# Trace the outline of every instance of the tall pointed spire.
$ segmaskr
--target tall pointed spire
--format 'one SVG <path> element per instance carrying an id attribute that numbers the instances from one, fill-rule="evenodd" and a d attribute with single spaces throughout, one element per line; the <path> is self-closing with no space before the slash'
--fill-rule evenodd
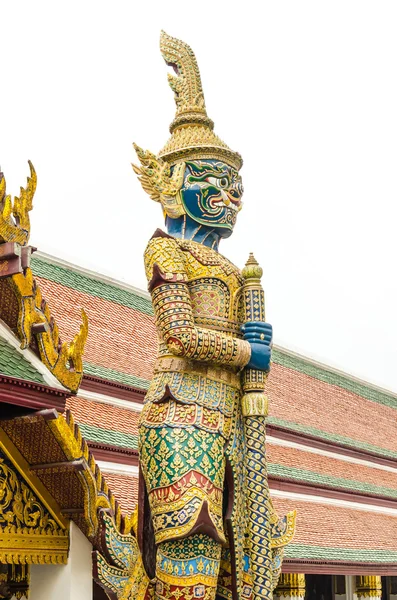
<path id="1" fill-rule="evenodd" d="M 170 36 L 162 30 L 160 40 L 160 47 L 162 55 L 166 63 L 174 68 L 176 75 L 168 75 L 169 84 L 175 95 L 176 109 L 176 115 L 170 126 L 171 137 L 157 156 L 172 165 L 180 160 L 209 159 L 218 159 L 239 170 L 242 165 L 242 159 L 239 153 L 233 151 L 213 132 L 214 124 L 207 114 L 200 74 L 195 56 L 191 48 L 184 42 Z"/>

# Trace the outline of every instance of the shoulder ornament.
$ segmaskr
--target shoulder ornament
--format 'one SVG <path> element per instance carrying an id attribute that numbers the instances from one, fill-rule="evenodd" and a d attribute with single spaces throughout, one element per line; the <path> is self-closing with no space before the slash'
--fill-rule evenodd
<path id="1" fill-rule="evenodd" d="M 166 237 L 153 237 L 149 242 L 144 254 L 145 268 L 147 279 L 149 283 L 149 291 L 152 291 L 160 282 L 186 282 L 187 279 L 184 256 L 179 247 L 177 240 L 168 236 Z"/>

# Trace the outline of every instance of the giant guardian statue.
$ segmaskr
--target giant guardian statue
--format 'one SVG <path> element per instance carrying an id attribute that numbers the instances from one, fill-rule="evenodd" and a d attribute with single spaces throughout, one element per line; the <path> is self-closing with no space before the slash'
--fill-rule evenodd
<path id="1" fill-rule="evenodd" d="M 213 131 L 214 124 L 207 114 L 199 70 L 194 53 L 187 44 L 162 32 L 160 46 L 164 61 L 175 70 L 175 75 L 169 75 L 169 83 L 175 95 L 176 115 L 170 127 L 171 137 L 157 155 L 135 146 L 140 165 L 133 167 L 146 193 L 160 204 L 165 218 L 165 231 L 157 229 L 147 245 L 144 256 L 148 287 L 152 299 L 159 341 L 153 377 L 146 396 L 139 427 L 140 497 L 135 555 L 141 567 L 132 565 L 123 598 L 154 598 L 158 600 L 257 600 L 271 598 L 280 573 L 283 548 L 293 537 L 295 513 L 279 519 L 272 506 L 267 480 L 265 437 L 267 402 L 264 390 L 271 359 L 272 327 L 264 319 L 264 297 L 260 282 L 262 271 L 252 255 L 242 272 L 218 251 L 220 242 L 231 235 L 242 206 L 241 156 L 226 145 Z M 131 581 L 131 576 L 139 580 L 139 585 Z"/>

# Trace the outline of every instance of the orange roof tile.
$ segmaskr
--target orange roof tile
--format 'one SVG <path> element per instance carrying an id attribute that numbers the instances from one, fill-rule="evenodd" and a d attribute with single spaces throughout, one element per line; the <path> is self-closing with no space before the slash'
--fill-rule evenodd
<path id="1" fill-rule="evenodd" d="M 360 464 L 355 464 L 338 459 L 303 450 L 273 444 L 267 442 L 267 456 L 269 463 L 269 473 L 273 475 L 279 475 L 283 478 L 298 480 L 316 485 L 327 485 L 344 488 L 353 492 L 358 491 L 371 494 L 376 494 L 397 497 L 397 478 L 396 473 Z M 278 469 L 279 465 L 284 468 Z M 289 474 L 286 469 L 290 470 Z"/>
<path id="2" fill-rule="evenodd" d="M 119 431 L 128 434 L 137 434 L 138 421 L 140 413 L 135 411 L 105 403 L 101 403 L 76 396 L 71 396 L 67 401 L 66 408 L 70 409 L 77 424 L 87 424 L 92 425 L 109 430 Z"/>
<path id="3" fill-rule="evenodd" d="M 343 507 L 292 499 L 273 498 L 274 506 L 280 516 L 285 514 L 293 509 L 297 510 L 296 534 L 293 543 L 297 544 L 336 548 L 352 548 L 374 550 L 385 550 L 396 551 L 396 540 L 392 532 L 397 530 L 397 516 L 392 516 Z"/>
<path id="4" fill-rule="evenodd" d="M 155 329 L 153 317 L 133 309 L 41 278 L 37 278 L 44 296 L 51 307 L 52 313 L 60 329 L 61 338 L 65 340 L 72 339 L 79 328 L 81 319 L 81 306 L 86 311 L 89 321 L 89 334 L 86 345 L 84 359 L 97 365 L 114 369 L 146 379 L 151 379 L 153 364 L 157 348 L 157 334 Z"/>
<path id="5" fill-rule="evenodd" d="M 138 499 L 138 478 L 131 476 L 104 472 L 104 475 L 106 482 L 121 506 L 123 513 L 127 513 L 131 512 L 135 509 Z"/>
<path id="6" fill-rule="evenodd" d="M 268 379 L 267 392 L 270 402 L 269 411 L 270 417 L 294 422 L 305 427 L 310 427 L 333 434 L 337 434 L 396 452 L 397 448 L 397 425 L 396 418 L 397 414 L 395 409 L 366 399 L 335 385 L 331 385 L 287 367 L 274 363 Z"/>

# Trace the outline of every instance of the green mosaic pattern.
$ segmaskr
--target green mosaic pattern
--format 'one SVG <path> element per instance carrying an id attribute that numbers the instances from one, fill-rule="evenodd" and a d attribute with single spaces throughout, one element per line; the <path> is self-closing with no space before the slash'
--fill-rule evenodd
<path id="1" fill-rule="evenodd" d="M 360 492 L 374 494 L 378 496 L 397 498 L 397 489 L 390 488 L 379 486 L 369 483 L 365 483 L 346 478 L 329 476 L 311 471 L 272 463 L 268 464 L 268 471 L 269 475 L 273 475 L 286 479 L 326 486 L 332 488 L 338 487 Z"/>
<path id="2" fill-rule="evenodd" d="M 296 356 L 292 356 L 279 349 L 273 348 L 272 355 L 272 359 L 275 363 L 294 370 L 312 377 L 328 384 L 337 386 L 367 399 L 393 408 L 397 408 L 397 397 L 382 391 L 371 388 L 357 381 L 351 379 L 347 376 L 333 372 L 325 367 L 321 367 Z"/>
<path id="3" fill-rule="evenodd" d="M 218 488 L 222 490 L 224 475 L 224 467 L 222 467 L 224 440 L 218 433 L 213 434 L 198 428 L 187 427 L 182 423 L 181 427 L 148 427 L 145 418 L 140 428 L 140 459 L 144 474 L 148 493 L 157 488 L 173 485 L 193 469 L 202 474 Z"/>
<path id="4" fill-rule="evenodd" d="M 145 379 L 118 371 L 113 369 L 103 367 L 84 361 L 84 374 L 95 376 L 103 379 L 120 383 L 140 389 L 145 390 L 149 387 L 149 381 Z"/>
<path id="5" fill-rule="evenodd" d="M 289 543 L 285 549 L 285 559 L 294 559 L 335 561 L 349 561 L 357 563 L 359 562 L 372 563 L 391 563 L 397 561 L 397 551 L 369 549 L 364 550 L 356 549 L 312 546 Z"/>
<path id="6" fill-rule="evenodd" d="M 139 296 L 131 291 L 125 290 L 111 284 L 100 281 L 74 271 L 65 267 L 51 264 L 37 257 L 32 257 L 32 270 L 35 275 L 96 297 L 102 298 L 139 311 L 149 315 L 153 315 L 153 311 L 150 299 Z"/>
<path id="7" fill-rule="evenodd" d="M 106 429 L 91 425 L 79 423 L 79 427 L 84 438 L 88 441 L 111 445 L 131 449 L 137 449 L 138 445 L 138 437 L 139 436 Z"/>
<path id="8" fill-rule="evenodd" d="M 309 426 L 298 424 L 290 421 L 277 418 L 278 417 L 268 416 L 267 423 L 280 426 L 296 432 L 300 432 L 318 437 L 324 440 L 343 444 L 358 450 L 362 450 L 372 452 L 387 458 L 397 459 L 397 452 L 393 451 L 370 444 L 366 442 L 362 442 L 342 435 L 331 433 Z"/>
<path id="9" fill-rule="evenodd" d="M 0 338 L 0 373 L 9 377 L 30 381 L 46 385 L 43 377 L 41 373 L 37 371 L 31 363 L 27 361 L 21 353 L 2 338 Z"/>

